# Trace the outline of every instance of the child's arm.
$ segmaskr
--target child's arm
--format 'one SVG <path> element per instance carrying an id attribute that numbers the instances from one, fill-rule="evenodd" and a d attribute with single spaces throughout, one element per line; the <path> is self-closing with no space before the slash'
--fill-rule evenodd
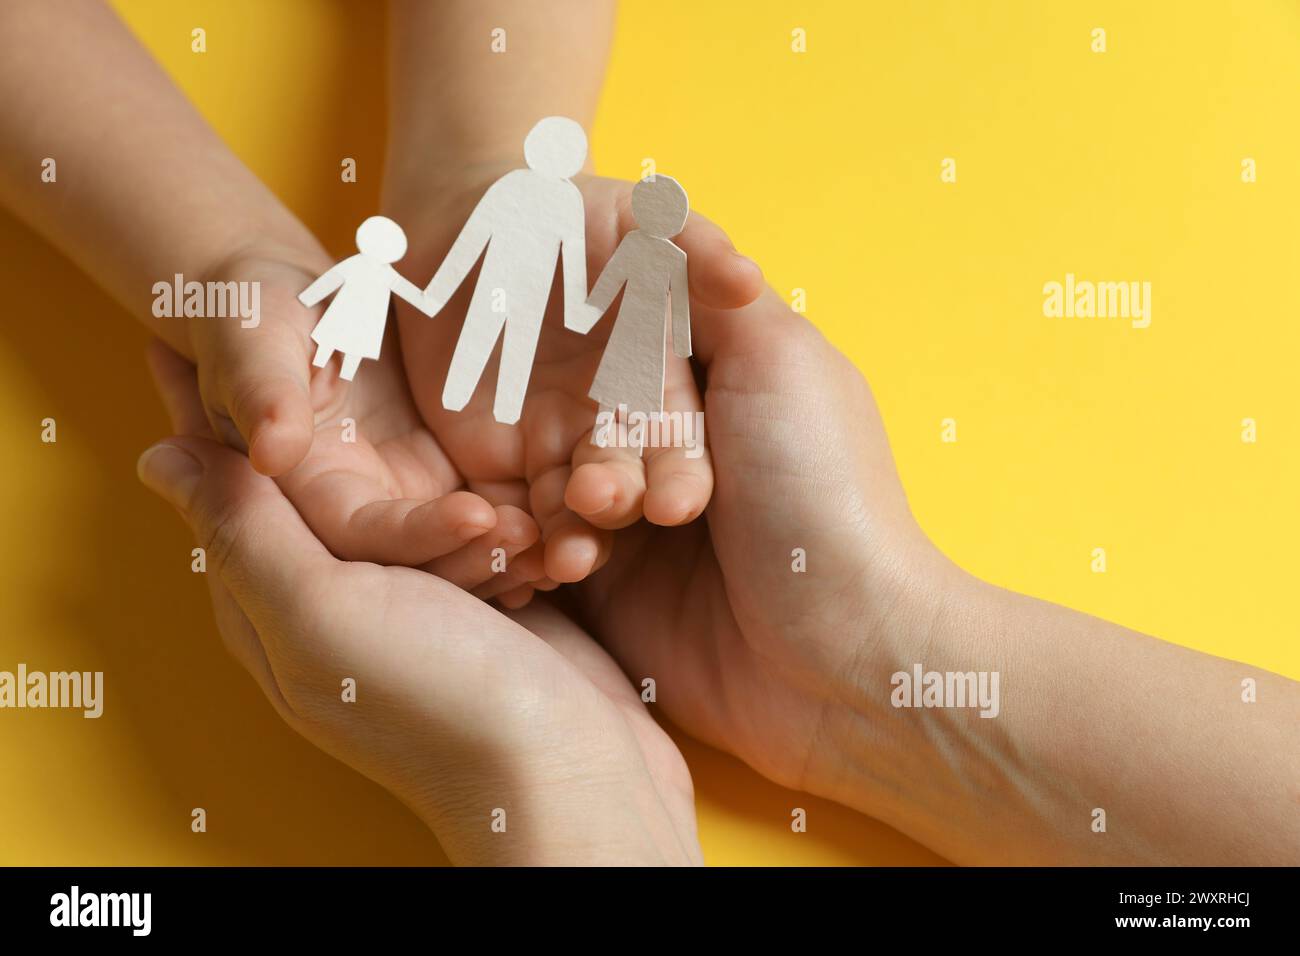
<path id="1" fill-rule="evenodd" d="M 609 308 L 626 280 L 626 271 L 624 267 L 625 256 L 622 244 L 616 249 L 599 276 L 596 284 L 582 308 L 575 310 L 568 309 L 566 302 L 565 319 L 565 327 L 571 330 L 585 335 L 589 332 Z"/>
<path id="2" fill-rule="evenodd" d="M 551 114 L 571 117 L 586 126 L 595 112 L 614 24 L 614 0 L 549 0 L 545 3 L 520 3 L 515 0 L 395 0 L 390 5 L 390 56 L 392 77 L 385 196 L 387 208 L 406 210 L 443 202 L 449 193 L 480 188 L 506 170 L 522 166 L 522 143 L 536 121 Z M 445 235 L 445 223 L 425 223 Z M 419 236 L 414 234 L 412 248 L 419 248 Z"/>
<path id="3" fill-rule="evenodd" d="M 394 278 L 391 288 L 395 294 L 428 316 L 433 317 L 437 312 L 430 307 L 430 301 L 423 292 L 411 282 L 394 270 Z"/>
<path id="4" fill-rule="evenodd" d="M 671 306 L 672 331 L 674 354 L 681 358 L 688 358 L 692 355 L 687 262 L 685 253 L 680 253 L 674 259 L 669 291 Z"/>
<path id="5" fill-rule="evenodd" d="M 344 280 L 343 271 L 339 264 L 332 267 L 314 281 L 298 295 L 298 299 L 304 306 L 313 307 L 341 286 Z"/>
<path id="6" fill-rule="evenodd" d="M 307 390 L 308 365 L 300 330 L 284 328 L 286 322 L 311 323 L 312 316 L 287 297 L 292 308 L 258 318 L 257 328 L 240 328 L 240 321 L 154 317 L 154 285 L 181 273 L 186 280 L 241 279 L 265 261 L 316 276 L 331 263 L 314 238 L 222 142 L 113 13 L 104 5 L 66 0 L 6 0 L 0 6 L 0 201 L 79 265 L 157 335 L 206 368 L 204 397 L 209 416 L 231 443 L 247 443 L 256 466 L 271 473 L 288 469 L 308 451 L 313 417 Z M 262 289 L 262 309 L 277 312 L 267 289 Z"/>

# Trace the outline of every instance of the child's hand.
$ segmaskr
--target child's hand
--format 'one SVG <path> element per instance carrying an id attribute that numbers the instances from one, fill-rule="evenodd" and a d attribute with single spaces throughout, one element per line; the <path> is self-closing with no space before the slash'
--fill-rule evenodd
<path id="1" fill-rule="evenodd" d="M 256 327 L 243 328 L 235 319 L 192 319 L 201 325 L 191 332 L 204 411 L 217 436 L 233 446 L 249 448 L 250 459 L 261 472 L 272 474 L 313 530 L 340 559 L 419 566 L 485 598 L 498 597 L 506 606 L 520 606 L 532 596 L 530 582 L 542 578 L 540 554 L 522 555 L 539 538 L 535 521 L 518 507 L 494 506 L 470 490 L 415 412 L 404 378 L 395 330 L 391 330 L 379 360 L 364 362 L 352 383 L 339 381 L 337 356 L 325 369 L 313 369 L 311 331 L 328 302 L 307 309 L 296 299 L 329 262 L 289 262 L 251 256 L 231 263 L 221 274 L 222 281 L 260 282 L 261 317 Z"/>
<path id="2" fill-rule="evenodd" d="M 545 586 L 584 579 L 608 560 L 614 531 L 645 517 L 657 525 L 679 525 L 695 519 L 707 505 L 714 481 L 708 454 L 677 448 L 648 448 L 642 456 L 634 449 L 592 445 L 597 408 L 587 395 L 618 312 L 614 308 L 585 336 L 565 329 L 556 296 L 543 324 L 522 417 L 516 426 L 498 424 L 492 415 L 497 363 L 490 363 L 472 401 L 459 413 L 442 408 L 442 391 L 474 282 L 467 280 L 434 322 L 399 305 L 402 351 L 414 401 L 456 468 L 489 501 L 528 509 L 543 530 Z M 687 252 L 691 298 L 706 307 L 735 308 L 751 302 L 763 287 L 758 266 L 738 254 L 721 229 L 693 212 L 684 231 L 674 240 Z M 510 166 L 477 172 L 474 181 L 440 192 L 436 208 L 396 211 L 412 238 L 409 273 L 431 274 L 485 187 Z M 589 279 L 596 276 L 634 223 L 630 212 L 631 183 L 582 175 L 575 179 L 584 196 Z M 667 355 L 664 411 L 690 414 L 704 408 L 688 360 Z"/>
<path id="3" fill-rule="evenodd" d="M 210 282 L 256 284 L 259 312 L 253 319 L 208 317 L 185 319 L 205 414 L 217 437 L 232 447 L 246 451 L 256 471 L 272 476 L 284 475 L 302 461 L 312 444 L 314 427 L 310 333 L 321 312 L 303 306 L 296 297 L 314 279 L 313 268 L 323 273 L 331 265 L 324 256 L 282 249 L 264 251 L 246 248 L 216 267 L 204 280 Z M 316 399 L 326 402 L 332 397 L 320 388 Z"/>

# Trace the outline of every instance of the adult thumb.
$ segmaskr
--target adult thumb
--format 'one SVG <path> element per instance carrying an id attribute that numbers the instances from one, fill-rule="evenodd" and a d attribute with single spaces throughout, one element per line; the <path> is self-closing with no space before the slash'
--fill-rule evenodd
<path id="1" fill-rule="evenodd" d="M 240 606 L 254 622 L 265 613 L 281 614 L 298 606 L 306 584 L 338 564 L 301 519 L 274 481 L 255 472 L 244 456 L 210 439 L 174 436 L 151 447 L 139 458 L 137 469 L 141 482 L 177 509 L 192 528 L 205 551 L 208 571 L 218 573 Z"/>

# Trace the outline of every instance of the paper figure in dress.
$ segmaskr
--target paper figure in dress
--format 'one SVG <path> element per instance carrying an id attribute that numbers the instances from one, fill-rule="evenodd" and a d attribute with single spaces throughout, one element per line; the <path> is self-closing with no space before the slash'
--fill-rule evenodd
<path id="1" fill-rule="evenodd" d="M 356 233 L 358 253 L 338 263 L 309 285 L 298 297 L 305 306 L 312 307 L 337 290 L 335 297 L 310 335 L 318 347 L 312 364 L 323 368 L 336 350 L 343 355 L 340 378 L 352 380 L 362 358 L 379 358 L 392 292 L 396 294 L 426 314 L 432 315 L 422 291 L 398 273 L 390 264 L 402 258 L 407 248 L 407 238 L 397 223 L 383 216 L 373 216 L 363 221 Z"/>
<path id="2" fill-rule="evenodd" d="M 487 189 L 424 293 L 434 313 L 439 312 L 482 256 L 483 262 L 442 393 L 444 408 L 461 411 L 473 395 L 498 339 L 504 335 L 494 402 L 494 417 L 498 422 L 514 424 L 520 416 L 558 256 L 563 274 L 563 294 L 566 319 L 582 308 L 586 294 L 585 215 L 580 191 L 569 179 L 581 169 L 587 153 L 587 139 L 579 123 L 560 116 L 540 120 L 525 138 L 524 151 L 527 168 L 509 172 Z"/>
<path id="3" fill-rule="evenodd" d="M 671 177 L 658 175 L 636 183 L 630 203 L 638 228 L 627 233 L 604 268 L 585 305 L 565 327 L 586 334 L 609 308 L 621 288 L 626 286 L 617 316 L 589 394 L 603 413 L 638 412 L 656 417 L 663 412 L 667 328 L 671 321 L 674 354 L 684 359 L 691 355 L 687 254 L 670 240 L 683 230 L 689 210 L 688 199 L 682 187 Z"/>

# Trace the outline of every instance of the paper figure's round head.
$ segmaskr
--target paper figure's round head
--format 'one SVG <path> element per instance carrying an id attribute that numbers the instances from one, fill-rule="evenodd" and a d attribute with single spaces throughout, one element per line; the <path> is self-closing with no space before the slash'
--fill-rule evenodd
<path id="1" fill-rule="evenodd" d="M 525 139 L 524 150 L 527 165 L 532 169 L 553 177 L 568 179 L 580 171 L 586 158 L 588 146 L 586 135 L 580 124 L 568 118 L 555 116 L 542 119 L 534 126 Z"/>
<path id="2" fill-rule="evenodd" d="M 639 229 L 657 238 L 672 238 L 683 230 L 689 210 L 688 198 L 684 190 L 676 180 L 668 176 L 658 174 L 640 181 L 634 186 L 631 201 L 633 214 Z"/>
<path id="3" fill-rule="evenodd" d="M 401 259 L 405 254 L 407 247 L 407 239 L 404 232 L 398 224 L 389 218 L 381 216 L 372 216 L 364 221 L 359 227 L 356 234 L 357 249 L 362 253 L 386 263 L 391 263 Z"/>

